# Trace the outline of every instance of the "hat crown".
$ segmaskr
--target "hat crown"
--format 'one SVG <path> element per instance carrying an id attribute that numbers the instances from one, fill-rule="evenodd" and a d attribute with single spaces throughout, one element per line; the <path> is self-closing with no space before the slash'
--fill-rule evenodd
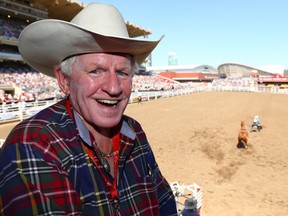
<path id="1" fill-rule="evenodd" d="M 129 38 L 129 36 L 123 16 L 120 13 L 115 7 L 111 5 L 107 5 L 99 3 L 91 3 L 77 14 L 70 22 L 92 32 L 104 35 L 118 37 Z"/>

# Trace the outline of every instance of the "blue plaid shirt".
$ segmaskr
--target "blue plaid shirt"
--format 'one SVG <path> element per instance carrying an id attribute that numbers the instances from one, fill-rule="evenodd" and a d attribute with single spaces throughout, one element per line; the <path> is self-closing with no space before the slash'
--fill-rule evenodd
<path id="1" fill-rule="evenodd" d="M 118 173 L 117 188 L 119 199 L 116 203 L 111 195 L 111 191 L 107 188 L 107 184 L 101 175 L 99 169 L 105 170 L 102 166 L 98 168 L 93 164 L 86 151 L 84 145 L 90 146 L 91 142 L 87 137 L 88 131 L 82 121 L 75 116 L 75 121 L 70 117 L 65 106 L 65 99 L 52 106 L 43 110 L 33 117 L 22 122 L 13 129 L 3 146 L 0 153 L 0 215 L 99 215 L 103 216 L 120 215 L 128 216 L 133 215 L 177 215 L 176 203 L 170 187 L 166 179 L 162 176 L 144 132 L 138 122 L 127 116 L 123 115 L 120 137 L 119 168 Z M 106 178 L 113 180 L 112 176 L 106 172 Z"/>

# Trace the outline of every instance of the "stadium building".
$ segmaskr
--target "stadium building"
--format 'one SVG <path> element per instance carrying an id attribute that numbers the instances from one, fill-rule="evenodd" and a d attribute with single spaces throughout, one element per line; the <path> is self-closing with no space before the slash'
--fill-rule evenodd
<path id="1" fill-rule="evenodd" d="M 267 65 L 259 67 L 255 67 L 237 63 L 225 63 L 218 66 L 218 70 L 220 74 L 225 74 L 226 77 L 231 78 L 250 78 L 248 77 L 256 78 L 259 86 L 270 87 L 274 87 L 287 88 L 288 86 L 288 71 L 284 66 L 278 65 Z"/>
<path id="2" fill-rule="evenodd" d="M 218 70 L 220 74 L 224 74 L 228 77 L 230 78 L 234 78 L 253 77 L 273 76 L 277 74 L 283 76 L 285 72 L 285 67 L 278 65 L 270 65 L 258 67 L 259 68 L 255 67 L 237 63 L 224 63 L 218 66 Z"/>
<path id="3" fill-rule="evenodd" d="M 213 79 L 219 78 L 220 74 L 218 73 L 217 69 L 212 66 L 208 65 L 170 65 L 168 66 L 163 66 L 159 67 L 155 66 L 147 67 L 147 71 L 149 71 L 154 74 L 158 74 L 159 75 L 175 81 L 182 82 L 209 82 L 213 81 Z"/>

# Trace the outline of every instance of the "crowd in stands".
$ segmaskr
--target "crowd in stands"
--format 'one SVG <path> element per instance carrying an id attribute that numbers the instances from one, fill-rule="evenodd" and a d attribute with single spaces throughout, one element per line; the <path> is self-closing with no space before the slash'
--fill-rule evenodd
<path id="1" fill-rule="evenodd" d="M 34 71 L 31 72 L 31 68 L 27 66 L 20 67 L 9 66 L 0 68 L 0 90 L 2 86 L 10 86 L 14 88 L 21 88 L 20 94 L 4 94 L 0 99 L 0 104 L 4 102 L 9 103 L 13 101 L 27 101 L 42 100 L 54 98 L 60 98 L 64 96 L 61 92 L 56 82 L 56 79 Z M 156 75 L 149 76 L 145 75 L 135 75 L 133 78 L 133 82 L 132 91 L 153 91 L 166 90 L 179 89 L 182 85 L 178 83 Z"/>
<path id="2" fill-rule="evenodd" d="M 212 86 L 217 87 L 255 87 L 253 86 L 257 85 L 257 80 L 256 80 L 252 78 L 242 78 L 244 79 L 236 78 L 228 78 L 224 79 L 214 79 L 212 82 Z"/>
<path id="3" fill-rule="evenodd" d="M 0 104 L 4 102 L 7 103 L 22 101 L 46 100 L 46 99 L 63 97 L 63 95 L 60 91 L 55 79 L 34 71 L 26 71 L 30 69 L 27 67 L 21 67 L 17 68 L 11 67 L 4 67 L 0 69 L 0 90 L 1 86 L 6 87 L 11 87 L 16 89 L 20 89 L 20 91 L 14 94 L 8 93 L 5 94 L 0 97 Z"/>
<path id="4" fill-rule="evenodd" d="M 183 86 L 179 83 L 169 79 L 156 75 L 146 76 L 148 75 L 135 75 L 133 78 L 133 82 L 132 91 L 150 91 L 169 90 L 178 89 L 182 87 Z"/>
<path id="5" fill-rule="evenodd" d="M 21 32 L 27 24 L 25 21 L 14 19 L 9 19 L 9 18 L 4 16 L 0 16 L 0 37 L 1 37 L 12 40 L 17 40 Z"/>

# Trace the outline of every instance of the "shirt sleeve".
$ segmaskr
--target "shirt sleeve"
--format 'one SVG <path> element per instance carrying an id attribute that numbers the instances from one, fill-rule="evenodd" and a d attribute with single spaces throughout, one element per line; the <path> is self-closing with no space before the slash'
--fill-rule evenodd
<path id="1" fill-rule="evenodd" d="M 39 149 L 34 148 L 33 145 L 23 144 L 8 144 L 10 145 L 5 145 L 0 154 L 0 215 L 43 215 L 48 213 L 50 215 L 62 215 L 79 214 L 81 208 L 80 199 L 72 184 L 67 177 L 67 173 L 58 166 L 55 161 L 48 157 Z"/>

